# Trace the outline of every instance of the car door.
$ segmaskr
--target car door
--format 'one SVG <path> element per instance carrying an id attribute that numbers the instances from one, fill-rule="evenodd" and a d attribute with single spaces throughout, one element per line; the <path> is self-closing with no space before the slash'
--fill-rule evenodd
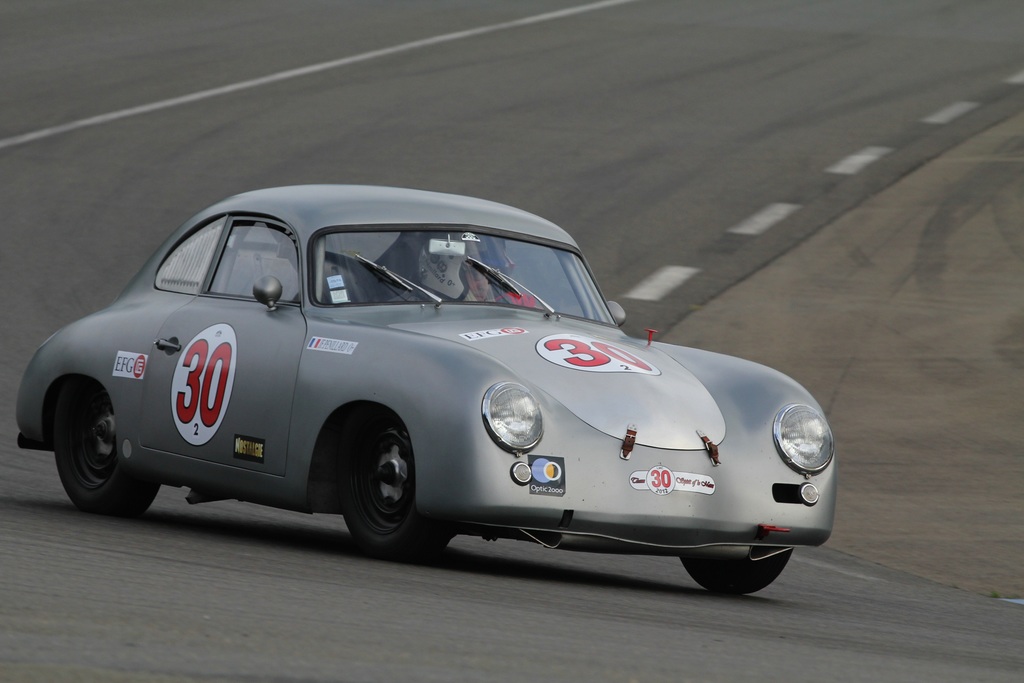
<path id="1" fill-rule="evenodd" d="M 296 244 L 284 227 L 263 220 L 232 219 L 218 264 L 204 292 L 166 318 L 148 363 L 144 382 L 141 443 L 144 448 L 187 456 L 223 465 L 279 475 L 285 474 L 292 402 L 299 359 L 307 330 L 299 302 L 299 274 Z M 255 300 L 252 291 L 254 282 L 270 274 L 282 283 L 282 298 L 273 310 Z"/>

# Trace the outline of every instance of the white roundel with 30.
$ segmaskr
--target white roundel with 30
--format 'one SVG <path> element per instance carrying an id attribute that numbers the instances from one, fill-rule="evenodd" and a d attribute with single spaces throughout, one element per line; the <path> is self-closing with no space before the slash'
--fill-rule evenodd
<path id="1" fill-rule="evenodd" d="M 661 375 L 660 370 L 652 364 L 642 359 L 633 352 L 600 339 L 582 335 L 564 333 L 547 336 L 537 342 L 536 350 L 545 360 L 570 369 L 592 372 L 616 372 Z"/>
<path id="2" fill-rule="evenodd" d="M 215 435 L 222 421 L 230 400 L 233 383 L 237 345 L 235 332 L 228 324 L 220 323 L 211 326 L 198 333 L 186 346 L 179 359 L 171 383 L 171 404 L 172 416 L 180 434 L 189 443 L 195 446 L 204 445 Z"/>

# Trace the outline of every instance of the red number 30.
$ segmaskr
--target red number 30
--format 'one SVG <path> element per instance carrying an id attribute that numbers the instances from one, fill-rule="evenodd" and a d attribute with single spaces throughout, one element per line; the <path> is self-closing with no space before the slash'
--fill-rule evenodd
<path id="1" fill-rule="evenodd" d="M 550 351 L 564 350 L 573 355 L 564 359 L 566 363 L 579 367 L 594 367 L 604 365 L 611 361 L 609 356 L 594 349 L 585 343 L 568 339 L 550 339 L 543 345 Z"/>
<path id="2" fill-rule="evenodd" d="M 634 354 L 600 340 L 574 335 L 548 337 L 538 342 L 537 350 L 543 357 L 554 363 L 591 371 L 610 372 L 637 372 L 657 375 L 661 372 Z"/>
<path id="3" fill-rule="evenodd" d="M 208 355 L 209 345 L 203 338 L 194 342 L 186 351 L 183 357 L 183 365 L 190 369 L 185 380 L 188 391 L 178 391 L 176 398 L 176 411 L 179 422 L 192 423 L 198 408 L 202 424 L 207 427 L 211 427 L 216 423 L 223 408 L 227 381 L 232 359 L 232 349 L 229 343 L 223 342 L 215 348 L 212 355 Z M 212 385 L 217 388 L 211 400 L 210 393 Z"/>
<path id="4" fill-rule="evenodd" d="M 189 342 L 174 373 L 171 386 L 171 408 L 178 431 L 187 442 L 195 446 L 203 445 L 210 440 L 217 431 L 227 409 L 233 383 L 236 338 L 233 330 L 229 325 L 221 323 L 209 327 L 199 333 Z"/>

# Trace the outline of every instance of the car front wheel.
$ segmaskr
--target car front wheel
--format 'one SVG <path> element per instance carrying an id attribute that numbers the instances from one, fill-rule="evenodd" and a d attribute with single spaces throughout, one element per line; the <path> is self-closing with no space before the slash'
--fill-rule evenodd
<path id="1" fill-rule="evenodd" d="M 159 489 L 159 484 L 139 481 L 122 472 L 118 460 L 115 414 L 109 395 L 101 385 L 90 380 L 76 379 L 64 384 L 59 395 L 54 422 L 54 451 L 59 477 L 69 498 L 82 511 L 93 513 L 127 517 L 137 516 L 148 510 Z"/>
<path id="2" fill-rule="evenodd" d="M 441 523 L 422 517 L 415 508 L 415 463 L 411 441 L 401 420 L 389 410 L 374 407 L 357 410 L 346 420 L 342 435 L 342 451 L 338 468 L 342 511 L 349 530 L 359 548 L 368 555 L 383 559 L 407 562 L 425 562 L 435 559 L 446 546 L 452 535 Z"/>
<path id="3" fill-rule="evenodd" d="M 749 594 L 765 588 L 779 576 L 787 564 L 792 554 L 792 548 L 760 560 L 742 559 L 715 560 L 709 559 L 681 558 L 684 568 L 697 583 L 709 591 L 730 594 Z"/>

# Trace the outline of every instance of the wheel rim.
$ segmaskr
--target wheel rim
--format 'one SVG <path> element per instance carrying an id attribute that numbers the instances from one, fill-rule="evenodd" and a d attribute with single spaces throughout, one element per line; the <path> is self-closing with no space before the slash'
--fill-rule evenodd
<path id="1" fill-rule="evenodd" d="M 372 431 L 358 457 L 359 461 L 353 473 L 360 514 L 377 533 L 386 534 L 395 531 L 407 517 L 413 499 L 413 466 L 411 446 L 407 438 L 392 426 L 382 430 Z"/>
<path id="2" fill-rule="evenodd" d="M 92 395 L 79 414 L 75 417 L 70 435 L 71 441 L 71 462 L 75 476 L 83 486 L 92 489 L 98 488 L 108 481 L 115 469 L 117 462 L 116 439 L 116 422 L 112 405 L 108 395 L 104 390 Z"/>

